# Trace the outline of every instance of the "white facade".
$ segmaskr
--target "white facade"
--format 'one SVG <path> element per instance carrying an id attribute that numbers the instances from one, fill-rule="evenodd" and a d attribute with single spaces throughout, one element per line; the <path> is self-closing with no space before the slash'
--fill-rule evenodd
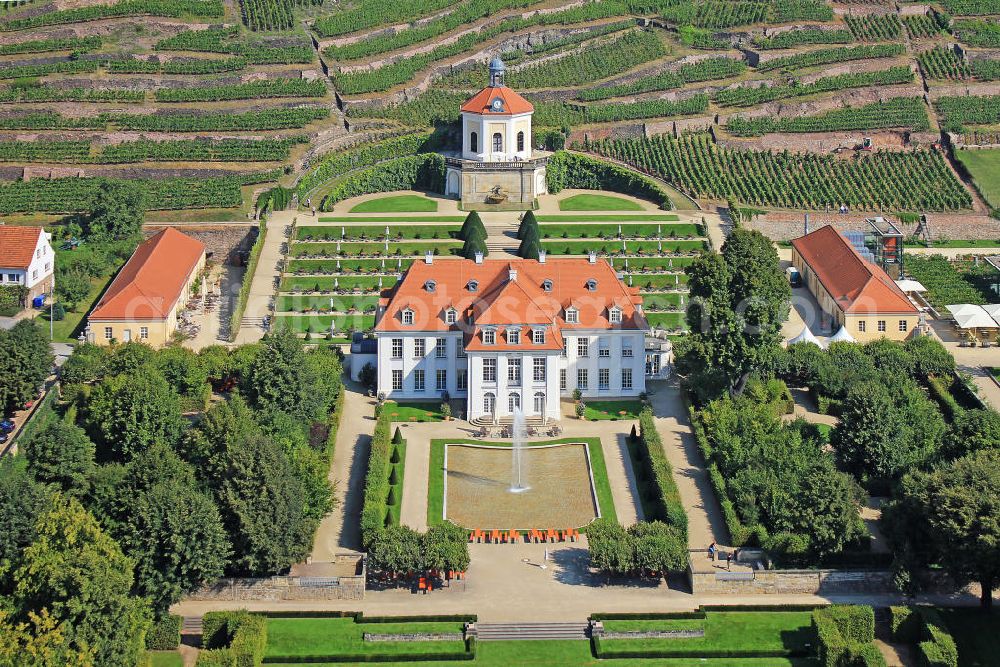
<path id="1" fill-rule="evenodd" d="M 484 162 L 506 162 L 531 159 L 531 122 L 532 112 L 504 116 L 488 115 L 462 111 L 462 159 Z"/>
<path id="2" fill-rule="evenodd" d="M 375 333 L 378 343 L 377 365 L 379 394 L 396 401 L 440 401 L 446 391 L 449 397 L 466 399 L 466 418 L 470 420 L 490 416 L 509 417 L 517 405 L 527 416 L 543 416 L 550 421 L 560 419 L 560 397 L 570 397 L 577 388 L 586 399 L 607 399 L 636 397 L 645 391 L 646 363 L 643 332 L 631 330 L 564 330 L 566 346 L 564 352 L 549 350 L 529 351 L 464 351 L 461 344 L 465 334 L 458 332 Z"/>

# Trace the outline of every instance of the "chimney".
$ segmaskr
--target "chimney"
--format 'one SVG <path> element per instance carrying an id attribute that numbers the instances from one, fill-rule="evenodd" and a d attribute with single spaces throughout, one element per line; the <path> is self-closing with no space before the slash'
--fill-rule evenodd
<path id="1" fill-rule="evenodd" d="M 538 261 L 541 265 L 542 264 L 546 263 L 546 257 L 547 253 L 543 250 L 539 250 L 538 257 Z"/>
<path id="2" fill-rule="evenodd" d="M 810 233 L 809 224 L 809 215 L 807 212 L 804 217 L 804 234 L 807 235 Z"/>
<path id="3" fill-rule="evenodd" d="M 516 282 L 517 278 L 517 271 L 515 268 L 511 267 L 510 269 L 509 267 L 508 280 L 510 282 Z"/>
<path id="4" fill-rule="evenodd" d="M 428 250 L 425 254 L 425 262 L 428 266 L 429 265 L 433 264 L 433 252 Z"/>
<path id="5" fill-rule="evenodd" d="M 597 253 L 593 251 L 589 251 L 591 252 L 588 252 L 588 260 L 590 264 L 596 264 L 597 258 Z"/>
<path id="6" fill-rule="evenodd" d="M 484 254 L 481 252 L 476 252 L 474 255 L 476 264 L 483 264 L 484 258 Z"/>

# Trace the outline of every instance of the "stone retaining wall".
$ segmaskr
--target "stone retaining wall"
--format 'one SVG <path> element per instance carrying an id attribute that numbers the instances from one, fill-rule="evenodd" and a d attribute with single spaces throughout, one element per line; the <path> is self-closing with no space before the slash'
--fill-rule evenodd
<path id="1" fill-rule="evenodd" d="M 210 254 L 215 261 L 233 265 L 241 265 L 258 234 L 258 228 L 255 222 L 249 221 L 244 224 L 196 225 L 171 225 L 167 223 L 147 224 L 143 226 L 143 232 L 146 237 L 151 236 L 166 227 L 173 226 L 185 234 L 203 243 L 206 247 L 206 252 Z"/>
<path id="2" fill-rule="evenodd" d="M 927 217 L 933 239 L 941 240 L 970 240 L 981 239 L 985 240 L 1000 239 L 1000 221 L 985 215 L 944 213 L 928 213 Z M 803 235 L 804 231 L 803 213 L 776 212 L 760 216 L 747 223 L 748 227 L 759 231 L 775 241 L 787 241 Z M 812 212 L 810 216 L 810 232 L 823 226 L 832 225 L 839 231 L 867 231 L 869 227 L 865 221 L 865 217 L 872 217 L 877 214 L 858 213 L 847 215 L 840 215 L 836 213 Z M 892 217 L 893 222 L 906 236 L 913 235 L 916 231 L 917 223 L 903 223 Z"/>
<path id="3" fill-rule="evenodd" d="M 719 571 L 689 572 L 693 594 L 729 594 L 734 595 L 757 594 L 870 594 L 894 591 L 892 573 L 888 571 L 812 570 L 758 570 L 750 572 L 723 572 Z"/>
<path id="4" fill-rule="evenodd" d="M 309 601 L 332 600 L 364 600 L 365 584 L 364 575 L 355 576 L 324 579 L 301 577 L 239 578 L 223 579 L 213 585 L 204 587 L 187 596 L 186 601 Z"/>

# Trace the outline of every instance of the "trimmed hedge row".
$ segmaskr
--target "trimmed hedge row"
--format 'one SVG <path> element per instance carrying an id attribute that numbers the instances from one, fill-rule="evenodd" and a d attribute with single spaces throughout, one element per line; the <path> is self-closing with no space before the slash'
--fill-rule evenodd
<path id="1" fill-rule="evenodd" d="M 958 667 L 958 652 L 955 642 L 939 612 L 935 609 L 927 607 L 912 607 L 898 606 L 890 608 L 890 619 L 893 637 L 896 641 L 916 646 L 920 667 Z"/>
<path id="2" fill-rule="evenodd" d="M 644 408 L 639 416 L 640 431 L 639 442 L 643 454 L 642 459 L 648 466 L 659 493 L 659 503 L 663 521 L 681 529 L 687 542 L 688 520 L 673 474 L 672 466 L 667 459 L 661 438 L 656 429 L 652 411 L 648 408 Z M 657 517 L 646 517 L 650 520 Z"/>
<path id="3" fill-rule="evenodd" d="M 259 612 L 259 614 L 268 618 L 353 618 L 356 623 L 410 623 L 433 622 L 455 622 L 470 623 L 478 621 L 478 616 L 473 614 L 381 616 L 365 616 L 364 612 L 332 610 L 334 611 L 273 611 Z"/>
<path id="4" fill-rule="evenodd" d="M 666 191 L 649 178 L 601 159 L 562 151 L 558 151 L 548 161 L 546 176 L 548 190 L 551 194 L 555 194 L 567 188 L 598 190 L 607 190 L 624 193 L 654 201 L 663 209 L 672 209 L 673 205 Z"/>
<path id="5" fill-rule="evenodd" d="M 749 542 L 751 537 L 763 530 L 762 526 L 749 527 L 742 523 L 728 494 L 725 480 L 713 459 L 713 451 L 709 442 L 699 414 L 690 404 L 688 409 L 694 435 L 699 449 L 705 461 L 713 491 L 720 506 L 730 537 L 730 543 L 737 547 L 743 546 Z M 759 535 L 758 539 L 766 537 L 766 530 L 763 535 Z"/>
<path id="6" fill-rule="evenodd" d="M 244 610 L 234 611 L 208 612 L 203 616 L 203 645 L 208 649 L 198 652 L 197 666 L 255 667 L 263 663 L 267 644 L 267 622 L 265 617 Z"/>
<path id="7" fill-rule="evenodd" d="M 444 188 L 445 171 L 444 158 L 438 153 L 422 153 L 386 161 L 349 175 L 325 196 L 319 208 L 323 211 L 330 211 L 337 202 L 350 198 L 371 193 L 415 189 L 443 192 Z"/>
<path id="8" fill-rule="evenodd" d="M 246 306 L 248 301 L 250 288 L 253 276 L 260 258 L 267 232 L 266 220 L 262 219 L 258 226 L 258 234 L 251 249 L 247 263 L 245 275 L 251 278 L 244 280 L 241 286 L 236 307 L 234 308 L 230 318 L 229 338 L 231 342 L 235 342 Z"/>
<path id="9" fill-rule="evenodd" d="M 387 501 L 390 486 L 388 481 L 391 455 L 394 448 L 391 431 L 392 423 L 390 414 L 383 408 L 377 416 L 377 421 L 371 441 L 361 516 L 361 532 L 362 544 L 367 548 L 386 524 L 386 515 L 388 510 Z"/>
<path id="10" fill-rule="evenodd" d="M 155 620 L 146 635 L 146 650 L 172 650 L 178 647 L 181 639 L 180 634 L 183 617 L 173 614 L 167 614 Z"/>
<path id="11" fill-rule="evenodd" d="M 813 626 L 818 638 L 818 655 L 820 664 L 824 667 L 885 667 L 886 663 L 874 643 L 875 620 L 873 609 L 869 606 L 836 605 L 815 610 L 812 615 Z"/>
<path id="12" fill-rule="evenodd" d="M 589 616 L 589 620 L 598 621 L 621 620 L 703 620 L 707 616 L 704 608 L 699 608 L 699 611 L 689 612 L 642 613 L 594 613 Z"/>

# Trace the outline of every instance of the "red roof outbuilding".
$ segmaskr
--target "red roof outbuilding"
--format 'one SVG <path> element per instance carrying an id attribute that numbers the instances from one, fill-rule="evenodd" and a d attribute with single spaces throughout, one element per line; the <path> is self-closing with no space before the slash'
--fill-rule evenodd
<path id="1" fill-rule="evenodd" d="M 13 225 L 0 225 L 0 268 L 6 268 L 17 269 L 26 271 L 30 265 L 41 235 L 45 230 L 40 227 L 29 227 Z"/>
<path id="2" fill-rule="evenodd" d="M 189 279 L 205 252 L 205 245 L 171 227 L 167 227 L 140 244 L 108 288 L 88 318 L 92 320 L 148 320 L 165 319 L 180 299 Z"/>

